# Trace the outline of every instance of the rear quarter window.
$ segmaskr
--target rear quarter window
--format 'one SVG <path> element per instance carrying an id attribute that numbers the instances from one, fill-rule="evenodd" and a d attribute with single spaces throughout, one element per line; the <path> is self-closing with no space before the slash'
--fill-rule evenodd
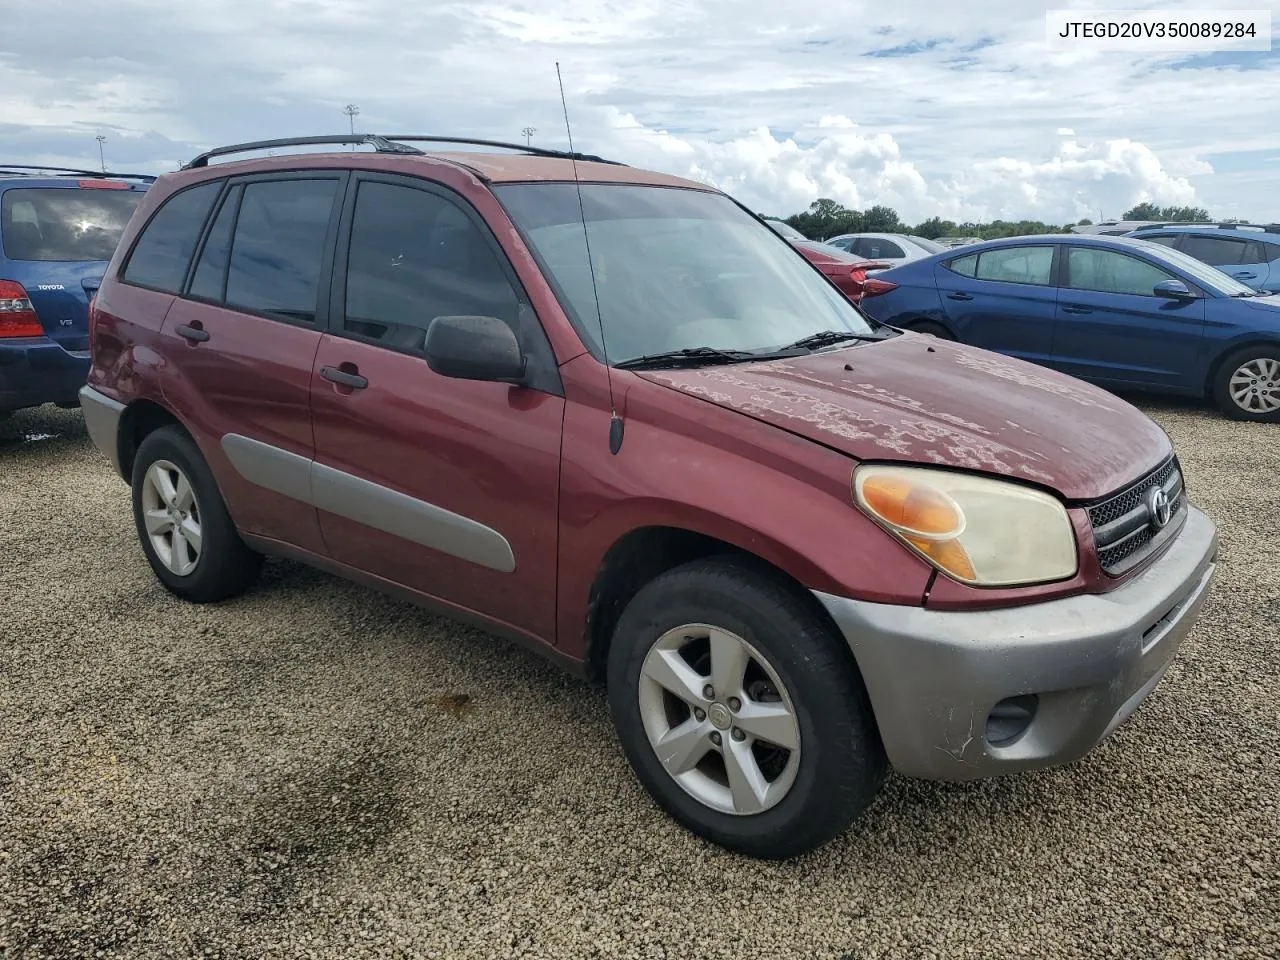
<path id="1" fill-rule="evenodd" d="M 165 200 L 144 228 L 121 275 L 125 282 L 175 294 L 181 291 L 191 259 L 209 213 L 222 185 L 222 181 L 214 181 L 182 190 Z"/>
<path id="2" fill-rule="evenodd" d="M 0 241 L 7 259 L 24 261 L 93 262 L 110 260 L 121 236 L 144 192 L 132 190 L 68 188 L 11 187 L 0 196 Z"/>
<path id="3" fill-rule="evenodd" d="M 971 254 L 948 261 L 945 264 L 949 270 L 963 276 L 971 278 L 975 278 L 978 258 L 978 254 Z"/>

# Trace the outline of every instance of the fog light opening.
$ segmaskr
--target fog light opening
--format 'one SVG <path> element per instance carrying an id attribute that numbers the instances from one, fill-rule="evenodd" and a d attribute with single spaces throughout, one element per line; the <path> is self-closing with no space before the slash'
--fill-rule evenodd
<path id="1" fill-rule="evenodd" d="M 997 703 L 988 716 L 986 724 L 986 739 L 992 747 L 1008 747 L 1021 738 L 1033 721 L 1038 705 L 1038 694 L 1027 694 L 1008 698 Z"/>

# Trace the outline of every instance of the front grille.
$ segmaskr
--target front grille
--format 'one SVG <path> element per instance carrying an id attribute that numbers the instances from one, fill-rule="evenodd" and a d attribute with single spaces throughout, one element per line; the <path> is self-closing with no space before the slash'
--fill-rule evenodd
<path id="1" fill-rule="evenodd" d="M 1162 465 L 1128 488 L 1086 508 L 1092 527 L 1102 569 L 1109 575 L 1119 576 L 1136 566 L 1173 536 L 1181 525 L 1186 499 L 1183 478 L 1177 457 L 1172 457 Z M 1170 511 L 1168 521 L 1162 526 L 1155 522 L 1150 501 L 1151 491 L 1161 487 L 1168 498 Z"/>

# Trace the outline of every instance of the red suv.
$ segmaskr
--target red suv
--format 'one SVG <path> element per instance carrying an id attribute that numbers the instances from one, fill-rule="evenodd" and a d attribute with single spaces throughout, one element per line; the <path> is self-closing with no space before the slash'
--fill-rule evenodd
<path id="1" fill-rule="evenodd" d="M 1028 363 L 873 322 L 785 240 L 728 196 L 704 185 L 585 156 L 468 141 L 488 152 L 433 151 L 432 138 L 357 138 L 373 148 L 208 163 L 209 158 L 277 146 L 353 142 L 331 136 L 223 147 L 156 181 L 138 207 L 105 274 L 92 316 L 92 369 L 81 397 L 91 437 L 130 484 L 140 545 L 161 583 L 190 602 L 220 601 L 251 586 L 264 555 L 293 558 L 476 622 L 604 682 L 620 742 L 642 783 L 671 814 L 698 834 L 755 857 L 790 857 L 838 835 L 870 803 L 890 767 L 907 776 L 961 780 L 1057 765 L 1079 758 L 1121 723 L 1156 686 L 1201 609 L 1215 565 L 1216 527 L 1190 503 L 1169 437 L 1146 416 L 1109 393 Z"/>

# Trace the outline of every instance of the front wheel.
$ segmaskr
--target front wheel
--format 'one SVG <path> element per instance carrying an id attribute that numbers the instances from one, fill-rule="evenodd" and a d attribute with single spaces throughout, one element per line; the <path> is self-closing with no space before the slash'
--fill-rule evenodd
<path id="1" fill-rule="evenodd" d="M 771 575 L 727 558 L 691 563 L 661 575 L 640 591 L 621 616 L 609 653 L 608 682 L 611 712 L 623 747 L 642 784 L 671 815 L 694 833 L 737 852 L 765 859 L 782 859 L 810 851 L 843 832 L 874 798 L 886 776 L 887 764 L 864 687 L 848 650 L 801 597 Z"/>
<path id="2" fill-rule="evenodd" d="M 1216 374 L 1213 392 L 1216 403 L 1226 414 L 1234 419 L 1259 422 L 1280 422 L 1280 348 L 1260 345 L 1240 349 L 1224 359 Z"/>

